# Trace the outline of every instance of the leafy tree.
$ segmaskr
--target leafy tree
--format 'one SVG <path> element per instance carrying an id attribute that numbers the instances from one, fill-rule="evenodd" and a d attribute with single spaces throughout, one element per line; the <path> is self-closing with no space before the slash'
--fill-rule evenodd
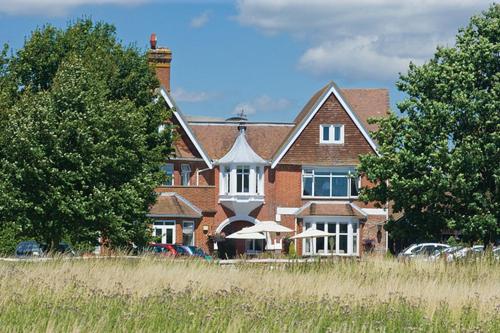
<path id="1" fill-rule="evenodd" d="M 411 235 L 415 238 L 425 239 L 436 238 L 444 228 L 461 230 L 466 241 L 494 242 L 500 233 L 500 61 L 500 5 L 496 4 L 480 15 L 472 17 L 466 28 L 459 30 L 454 47 L 439 47 L 431 60 L 419 67 L 411 63 L 407 74 L 400 77 L 397 87 L 408 95 L 407 99 L 398 104 L 402 117 L 391 115 L 385 119 L 377 120 L 380 129 L 374 134 L 379 143 L 381 156 L 362 156 L 360 170 L 372 181 L 378 183 L 374 188 L 364 189 L 362 197 L 366 200 L 375 200 L 381 203 L 391 201 L 395 212 L 404 211 L 405 217 L 400 224 L 392 221 L 387 224 L 387 229 L 397 237 L 405 238 Z"/>
<path id="2" fill-rule="evenodd" d="M 148 64 L 146 55 L 134 46 L 124 46 L 117 40 L 114 26 L 81 19 L 64 30 L 49 26 L 34 31 L 23 47 L 11 58 L 2 57 L 3 65 L 0 76 L 3 92 L 0 96 L 0 111 L 5 119 L 0 124 L 0 223 L 14 222 L 21 230 L 19 235 L 32 237 L 53 246 L 64 238 L 77 242 L 95 243 L 100 235 L 114 246 L 120 246 L 132 241 L 138 244 L 144 243 L 148 236 L 146 212 L 155 199 L 154 187 L 163 179 L 159 167 L 169 153 L 171 145 L 169 131 L 158 132 L 158 128 L 168 116 L 166 108 L 157 95 L 159 84 Z"/>

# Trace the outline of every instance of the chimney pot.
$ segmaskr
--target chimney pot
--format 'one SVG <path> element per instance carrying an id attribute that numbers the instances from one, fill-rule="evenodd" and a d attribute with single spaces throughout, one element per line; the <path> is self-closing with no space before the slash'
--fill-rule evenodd
<path id="1" fill-rule="evenodd" d="M 150 48 L 152 49 L 156 49 L 157 43 L 157 38 L 155 33 L 152 33 L 150 37 Z"/>

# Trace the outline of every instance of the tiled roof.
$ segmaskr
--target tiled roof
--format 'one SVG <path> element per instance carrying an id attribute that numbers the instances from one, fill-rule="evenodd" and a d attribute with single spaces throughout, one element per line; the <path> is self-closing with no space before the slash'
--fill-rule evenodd
<path id="1" fill-rule="evenodd" d="M 221 124 L 202 124 L 190 123 L 191 128 L 198 140 L 212 159 L 219 159 L 225 155 L 232 147 L 239 133 L 237 123 Z M 269 160 L 293 127 L 289 125 L 265 125 L 267 124 L 257 125 L 247 124 L 246 134 L 246 138 L 249 144 L 256 153 L 264 159 Z"/>
<path id="2" fill-rule="evenodd" d="M 187 200 L 178 194 L 170 192 L 164 192 L 159 195 L 155 204 L 151 208 L 148 215 L 153 216 L 178 217 L 183 217 L 198 218 L 202 216 L 200 209 L 195 206 Z"/>
<path id="3" fill-rule="evenodd" d="M 306 104 L 296 117 L 293 124 L 261 124 L 257 123 L 251 124 L 247 123 L 247 141 L 255 152 L 264 159 L 271 160 L 281 146 L 285 144 L 292 134 L 292 130 L 300 125 L 301 121 L 309 114 L 322 97 L 335 83 L 330 82 L 316 92 Z M 200 119 L 195 118 L 189 122 L 189 126 L 198 141 L 211 159 L 217 160 L 224 156 L 232 147 L 239 133 L 237 122 L 209 121 L 202 122 Z M 389 108 L 389 97 L 387 89 L 339 89 L 345 100 L 350 106 L 365 128 L 369 131 L 376 130 L 376 125 L 369 125 L 367 119 L 373 117 L 381 117 L 387 115 Z"/>
<path id="4" fill-rule="evenodd" d="M 308 216 L 353 216 L 357 217 L 364 220 L 367 216 L 360 212 L 359 208 L 357 209 L 353 207 L 355 205 L 347 203 L 321 202 L 309 202 L 299 209 L 295 216 L 302 218 Z"/>

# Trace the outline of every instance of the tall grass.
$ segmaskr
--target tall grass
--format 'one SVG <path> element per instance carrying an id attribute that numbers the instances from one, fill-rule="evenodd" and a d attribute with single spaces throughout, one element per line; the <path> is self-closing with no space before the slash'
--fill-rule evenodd
<path id="1" fill-rule="evenodd" d="M 295 331 L 395 332 L 500 331 L 500 265 L 498 261 L 488 260 L 454 264 L 421 262 L 403 263 L 388 259 L 370 258 L 362 261 L 342 260 L 276 265 L 243 264 L 235 266 L 222 266 L 200 262 L 185 262 L 147 258 L 137 260 L 115 259 L 75 261 L 59 260 L 43 262 L 0 262 L 0 331 L 50 331 L 67 332 L 146 331 L 231 332 L 264 331 L 268 332 Z"/>

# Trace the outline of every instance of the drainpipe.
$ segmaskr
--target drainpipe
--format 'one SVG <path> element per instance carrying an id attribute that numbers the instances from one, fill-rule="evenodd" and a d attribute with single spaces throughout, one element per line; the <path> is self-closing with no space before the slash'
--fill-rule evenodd
<path id="1" fill-rule="evenodd" d="M 199 173 L 202 172 L 209 170 L 211 169 L 209 168 L 204 168 L 206 169 L 197 170 L 196 173 L 196 186 L 199 186 Z"/>

